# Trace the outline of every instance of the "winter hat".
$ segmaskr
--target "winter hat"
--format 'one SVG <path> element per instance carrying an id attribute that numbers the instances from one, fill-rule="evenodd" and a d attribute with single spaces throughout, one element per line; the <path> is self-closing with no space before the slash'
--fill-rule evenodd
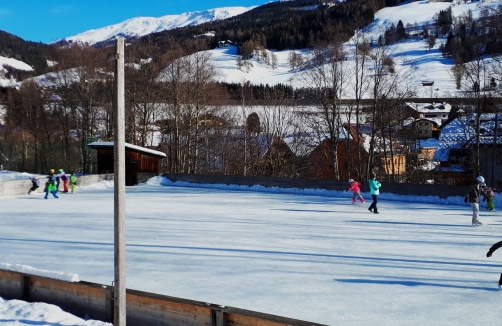
<path id="1" fill-rule="evenodd" d="M 54 169 L 50 169 L 50 173 L 54 173 L 56 171 Z"/>
<path id="2" fill-rule="evenodd" d="M 371 173 L 371 178 L 376 178 L 376 173 L 374 172 Z"/>
<path id="3" fill-rule="evenodd" d="M 61 173 L 64 172 L 63 169 L 59 169 L 60 174 Z"/>
<path id="4" fill-rule="evenodd" d="M 353 183 L 355 181 L 353 179 L 349 179 L 348 181 L 349 183 Z"/>
<path id="5" fill-rule="evenodd" d="M 482 183 L 486 182 L 485 181 L 484 177 L 480 176 L 479 175 L 476 179 L 478 182 Z"/>

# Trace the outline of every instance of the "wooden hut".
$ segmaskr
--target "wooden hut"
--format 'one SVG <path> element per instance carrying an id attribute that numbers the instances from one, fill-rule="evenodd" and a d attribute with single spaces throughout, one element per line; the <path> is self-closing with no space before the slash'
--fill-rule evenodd
<path id="1" fill-rule="evenodd" d="M 157 174 L 159 171 L 159 163 L 161 159 L 166 157 L 165 153 L 127 143 L 125 143 L 125 157 L 126 179 L 126 186 L 134 185 L 137 184 L 137 177 L 138 173 L 152 173 Z M 90 147 L 97 150 L 97 157 L 98 173 L 114 173 L 114 142 L 94 142 L 87 145 Z"/>

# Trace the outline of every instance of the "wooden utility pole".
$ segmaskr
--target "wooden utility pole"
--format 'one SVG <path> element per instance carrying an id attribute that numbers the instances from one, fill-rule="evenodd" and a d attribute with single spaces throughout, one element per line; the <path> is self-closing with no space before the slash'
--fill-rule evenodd
<path id="1" fill-rule="evenodd" d="M 119 36 L 116 40 L 115 69 L 115 84 L 116 100 L 115 115 L 114 146 L 114 247 L 114 269 L 115 273 L 114 288 L 114 318 L 113 322 L 114 326 L 126 326 L 126 266 L 125 215 L 125 107 L 124 52 L 124 38 Z"/>

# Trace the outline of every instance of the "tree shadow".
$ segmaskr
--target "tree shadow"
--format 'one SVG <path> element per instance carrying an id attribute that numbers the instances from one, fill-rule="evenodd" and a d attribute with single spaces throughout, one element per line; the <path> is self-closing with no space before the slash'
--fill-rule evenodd
<path id="1" fill-rule="evenodd" d="M 381 280 L 359 279 L 334 279 L 334 281 L 345 283 L 368 284 L 396 285 L 408 286 L 412 287 L 421 286 L 437 287 L 448 288 L 466 289 L 475 290 L 490 291 L 499 292 L 498 288 L 493 288 L 470 286 L 466 286 L 436 283 L 426 282 L 412 281 L 396 280 L 398 281 L 390 280 Z"/>
<path id="2" fill-rule="evenodd" d="M 461 224 L 444 224 L 426 223 L 406 222 L 384 221 L 376 221 L 356 220 L 348 221 L 349 222 L 354 223 L 358 223 L 379 224 L 383 224 L 402 225 L 406 225 L 427 226 L 431 226 L 450 227 L 459 227 L 472 228 L 472 226 L 471 225 Z"/>

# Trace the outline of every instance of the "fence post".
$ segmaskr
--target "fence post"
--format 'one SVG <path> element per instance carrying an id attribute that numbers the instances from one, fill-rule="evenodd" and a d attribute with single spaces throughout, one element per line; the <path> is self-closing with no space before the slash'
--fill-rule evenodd
<path id="1" fill-rule="evenodd" d="M 113 293 L 114 287 L 112 286 L 107 286 L 106 289 L 106 295 L 105 302 L 106 300 L 105 308 L 105 312 L 106 318 L 105 322 L 113 323 L 114 309 L 114 291 Z"/>
<path id="2" fill-rule="evenodd" d="M 225 326 L 226 324 L 226 313 L 220 309 L 222 308 L 220 307 L 211 307 L 211 326 Z"/>
<path id="3" fill-rule="evenodd" d="M 30 277 L 22 273 L 20 275 L 20 284 L 21 286 L 20 293 L 21 291 L 20 296 L 21 300 L 28 302 L 30 302 L 29 294 L 29 290 L 30 284 L 29 285 L 30 279 Z"/>

